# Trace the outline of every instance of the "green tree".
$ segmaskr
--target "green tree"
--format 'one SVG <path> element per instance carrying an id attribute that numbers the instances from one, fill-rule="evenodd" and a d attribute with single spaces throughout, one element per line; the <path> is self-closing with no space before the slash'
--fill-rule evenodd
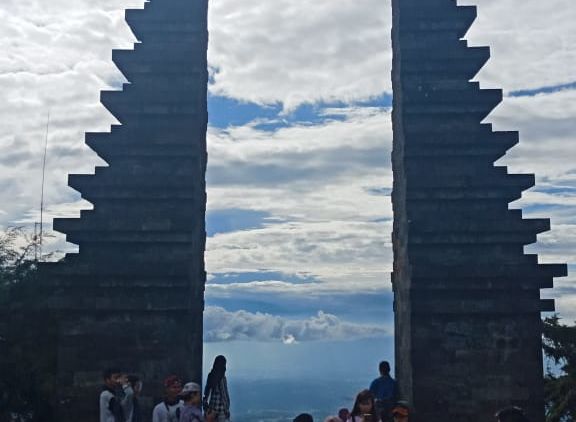
<path id="1" fill-rule="evenodd" d="M 28 235 L 24 229 L 20 227 L 12 227 L 3 232 L 0 232 L 0 305 L 6 305 L 10 300 L 10 296 L 22 291 L 24 287 L 35 275 L 37 264 L 35 257 L 35 253 L 39 245 L 35 237 Z"/>
<path id="2" fill-rule="evenodd" d="M 36 252 L 38 248 L 37 239 L 21 228 L 10 228 L 0 234 L 0 422 L 53 422 L 51 407 L 51 398 L 55 391 L 56 337 L 56 324 L 54 318 L 44 313 L 34 311 L 34 307 L 30 305 L 29 299 L 33 297 L 34 284 L 37 279 L 37 269 Z"/>
<path id="3" fill-rule="evenodd" d="M 549 369 L 545 379 L 545 395 L 547 406 L 547 422 L 553 422 L 576 421 L 576 326 L 569 326 L 561 324 L 558 315 L 544 319 L 544 328 L 543 347 L 545 353 L 561 371 L 560 375 Z"/>

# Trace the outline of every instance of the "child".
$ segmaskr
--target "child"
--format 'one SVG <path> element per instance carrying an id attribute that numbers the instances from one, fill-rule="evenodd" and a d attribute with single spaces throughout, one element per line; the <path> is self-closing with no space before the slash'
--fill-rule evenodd
<path id="1" fill-rule="evenodd" d="M 184 407 L 180 417 L 180 422 L 205 422 L 202 412 L 201 405 L 201 388 L 197 383 L 191 382 L 184 385 L 180 396 L 184 402 Z"/>

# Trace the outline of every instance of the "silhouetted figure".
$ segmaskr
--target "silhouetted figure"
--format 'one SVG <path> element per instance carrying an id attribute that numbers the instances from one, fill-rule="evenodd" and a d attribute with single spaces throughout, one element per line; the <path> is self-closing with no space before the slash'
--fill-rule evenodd
<path id="1" fill-rule="evenodd" d="M 521 408 L 517 407 L 507 407 L 497 412 L 495 416 L 498 422 L 529 422 L 529 419 L 525 416 L 524 412 Z"/>
<path id="2" fill-rule="evenodd" d="M 347 422 L 379 422 L 380 418 L 375 409 L 375 404 L 374 395 L 368 390 L 362 390 L 357 396 L 350 416 Z"/>
<path id="3" fill-rule="evenodd" d="M 153 411 L 153 415 L 152 422 L 178 422 L 183 409 L 184 403 L 178 398 L 182 390 L 182 381 L 177 375 L 171 375 L 164 380 L 165 395 L 164 400 L 160 403 L 156 405 Z"/>
<path id="4" fill-rule="evenodd" d="M 380 377 L 373 380 L 370 385 L 369 389 L 375 398 L 375 405 L 376 413 L 379 415 L 383 422 L 388 422 L 392 420 L 391 411 L 397 400 L 397 385 L 395 380 L 390 375 L 390 365 L 386 360 L 379 363 L 379 369 Z"/>
<path id="5" fill-rule="evenodd" d="M 310 414 L 304 413 L 303 413 L 299 415 L 292 421 L 295 422 L 313 422 L 313 418 Z"/>
<path id="6" fill-rule="evenodd" d="M 142 417 L 140 405 L 139 401 L 139 397 L 142 390 L 142 382 L 137 375 L 128 375 L 127 380 L 133 392 L 131 399 L 127 402 L 124 408 L 126 418 L 126 422 L 142 422 Z"/>
<path id="7" fill-rule="evenodd" d="M 206 414 L 214 417 L 215 422 L 225 422 L 230 420 L 230 400 L 225 373 L 226 373 L 226 358 L 220 355 L 215 358 L 212 369 L 208 375 L 204 392 L 204 397 L 203 402 Z"/>

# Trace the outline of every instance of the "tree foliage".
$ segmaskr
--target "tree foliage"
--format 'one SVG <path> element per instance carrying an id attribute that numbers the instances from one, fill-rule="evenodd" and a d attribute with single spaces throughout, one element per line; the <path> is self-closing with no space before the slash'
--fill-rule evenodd
<path id="1" fill-rule="evenodd" d="M 23 229 L 19 227 L 12 227 L 3 232 L 0 232 L 0 304 L 7 304 L 10 300 L 10 296 L 22 291 L 24 287 L 35 275 L 37 264 L 35 257 L 35 252 L 39 246 L 36 238 L 31 236 Z"/>
<path id="2" fill-rule="evenodd" d="M 20 228 L 11 228 L 0 234 L 0 422 L 53 422 L 50 399 L 55 390 L 56 338 L 56 324 L 54 319 L 45 313 L 35 312 L 28 302 L 37 277 L 36 251 L 38 247 L 37 240 Z"/>
<path id="3" fill-rule="evenodd" d="M 553 422 L 576 421 L 576 326 L 569 326 L 561 324 L 558 315 L 544 319 L 544 336 L 543 347 L 545 353 L 561 371 L 560 375 L 549 370 L 545 379 L 545 394 L 547 406 L 547 422 Z"/>

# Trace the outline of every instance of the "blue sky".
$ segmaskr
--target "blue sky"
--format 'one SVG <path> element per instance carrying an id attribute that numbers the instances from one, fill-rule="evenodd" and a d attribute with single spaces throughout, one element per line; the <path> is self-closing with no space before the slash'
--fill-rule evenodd
<path id="1" fill-rule="evenodd" d="M 219 352 L 232 356 L 231 371 L 239 377 L 287 377 L 295 366 L 303 369 L 294 373 L 321 379 L 331 377 L 335 366 L 344 376 L 369 378 L 380 358 L 392 359 L 391 264 L 391 168 L 390 3 L 377 0 L 274 0 L 212 0 L 210 11 L 210 47 L 208 208 L 206 348 L 207 360 Z M 4 0 L 0 6 L 0 46 L 0 86 L 2 90 L 0 142 L 0 225 L 31 224 L 38 219 L 39 178 L 44 126 L 49 108 L 52 116 L 49 150 L 46 198 L 48 217 L 72 216 L 91 206 L 66 185 L 67 173 L 90 173 L 103 162 L 82 142 L 84 131 L 106 131 L 115 120 L 99 102 L 99 90 L 118 87 L 124 79 L 111 62 L 112 48 L 131 48 L 135 40 L 122 18 L 124 7 L 142 7 L 142 0 L 61 0 L 52 2 Z M 479 5 L 479 19 L 467 36 L 470 45 L 491 45 L 493 58 L 477 77 L 484 88 L 504 88 L 505 101 L 487 119 L 498 130 L 520 130 L 522 142 L 498 162 L 514 172 L 536 173 L 537 185 L 511 206 L 523 208 L 526 217 L 552 217 L 552 230 L 527 249 L 540 253 L 541 262 L 569 262 L 571 274 L 542 296 L 556 298 L 558 312 L 569 321 L 576 320 L 575 248 L 576 244 L 576 35 L 573 29 L 576 5 L 572 0 L 525 0 L 520 8 L 515 0 L 482 0 L 459 2 Z M 50 239 L 54 250 L 75 250 L 60 235 Z M 349 357 L 357 347 L 363 350 L 361 370 Z M 334 355 L 332 366 L 314 359 L 327 353 Z"/>

